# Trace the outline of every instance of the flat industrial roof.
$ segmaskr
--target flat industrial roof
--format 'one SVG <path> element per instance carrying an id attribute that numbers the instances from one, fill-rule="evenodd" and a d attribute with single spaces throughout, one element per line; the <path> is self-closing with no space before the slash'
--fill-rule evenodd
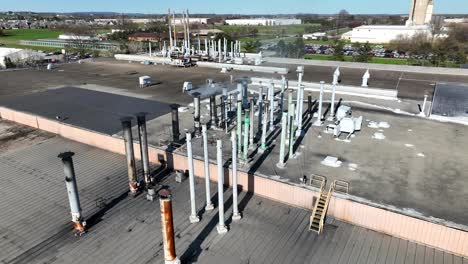
<path id="1" fill-rule="evenodd" d="M 163 263 L 162 239 L 158 201 L 148 203 L 143 195 L 133 198 L 127 197 L 127 183 L 125 157 L 61 138 L 53 137 L 36 144 L 14 149 L 0 155 L 0 171 L 5 172 L 0 174 L 0 192 L 3 197 L 0 201 L 0 210 L 4 213 L 0 219 L 0 241 L 1 261 L 11 263 Z M 434 249 L 329 218 L 323 234 L 319 236 L 307 230 L 310 212 L 266 199 L 241 193 L 239 198 L 243 219 L 237 222 L 231 222 L 232 195 L 230 188 L 224 191 L 226 216 L 230 231 L 224 235 L 217 235 L 216 228 L 218 218 L 217 209 L 211 212 L 204 212 L 204 179 L 196 179 L 196 199 L 202 220 L 196 224 L 190 224 L 188 218 L 190 211 L 188 180 L 178 185 L 171 174 L 162 183 L 172 189 L 176 248 L 178 256 L 187 263 L 314 263 L 468 263 L 466 259 Z M 85 236 L 77 237 L 73 235 L 61 161 L 55 156 L 64 149 L 76 152 L 74 158 L 76 175 L 85 218 L 95 216 L 93 224 Z M 217 202 L 216 186 L 212 185 L 213 202 Z"/>
<path id="2" fill-rule="evenodd" d="M 35 113 L 51 119 L 58 119 L 58 121 L 111 135 L 118 132 L 122 129 L 119 119 L 125 116 L 130 116 L 134 117 L 137 112 L 148 112 L 147 121 L 170 112 L 169 104 L 164 103 L 153 100 L 147 100 L 136 98 L 72 87 L 65 87 L 58 89 L 53 89 L 45 91 L 14 98 L 0 100 L 0 105 L 25 112 Z"/>

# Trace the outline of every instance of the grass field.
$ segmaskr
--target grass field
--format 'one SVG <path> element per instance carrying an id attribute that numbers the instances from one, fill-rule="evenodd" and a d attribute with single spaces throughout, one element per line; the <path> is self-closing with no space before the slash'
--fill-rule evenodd
<path id="1" fill-rule="evenodd" d="M 0 36 L 0 44 L 5 44 L 0 47 L 21 48 L 25 48 L 42 50 L 47 51 L 52 51 L 59 50 L 56 48 L 25 46 L 18 44 L 22 40 L 30 40 L 52 38 L 57 38 L 62 32 L 58 31 L 54 31 L 46 29 L 19 29 L 17 30 L 8 30 L 4 31 L 6 35 L 4 36 Z"/>
<path id="2" fill-rule="evenodd" d="M 407 65 L 409 64 L 407 59 L 386 58 L 372 57 L 371 56 L 369 63 L 387 64 L 402 65 Z M 306 54 L 304 59 L 319 60 L 332 60 L 332 56 L 331 55 L 311 54 Z M 345 56 L 345 61 L 352 62 L 354 61 L 352 56 Z"/>
<path id="3" fill-rule="evenodd" d="M 304 43 L 307 44 L 317 44 L 326 45 L 333 44 L 334 42 L 334 40 L 304 40 Z"/>
<path id="4" fill-rule="evenodd" d="M 299 25 L 277 26 L 255 26 L 227 25 L 217 26 L 215 27 L 223 31 L 228 34 L 243 33 L 249 33 L 250 30 L 254 29 L 258 29 L 258 34 L 263 35 L 270 35 L 275 36 L 285 34 L 292 34 L 296 35 L 299 34 L 303 34 L 307 31 L 314 31 L 319 29 L 321 25 L 313 24 L 301 24 Z"/>

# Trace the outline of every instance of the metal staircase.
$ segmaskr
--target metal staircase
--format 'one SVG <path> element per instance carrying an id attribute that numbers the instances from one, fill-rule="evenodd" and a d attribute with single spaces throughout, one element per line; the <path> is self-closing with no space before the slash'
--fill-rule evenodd
<path id="1" fill-rule="evenodd" d="M 333 181 L 328 190 L 329 191 L 325 190 L 326 182 L 326 178 L 322 176 L 313 175 L 310 181 L 310 185 L 315 186 L 319 188 L 319 195 L 314 207 L 312 214 L 310 218 L 309 230 L 313 231 L 319 234 L 323 231 L 325 219 L 327 212 L 330 200 L 334 191 L 347 194 L 349 189 L 349 184 L 346 182 L 337 180 Z"/>

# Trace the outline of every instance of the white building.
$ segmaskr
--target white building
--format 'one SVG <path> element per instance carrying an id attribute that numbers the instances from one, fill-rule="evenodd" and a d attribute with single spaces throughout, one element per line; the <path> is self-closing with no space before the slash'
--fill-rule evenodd
<path id="1" fill-rule="evenodd" d="M 468 18 L 452 18 L 450 19 L 444 19 L 444 23 L 446 24 L 459 23 L 468 23 Z"/>
<path id="2" fill-rule="evenodd" d="M 203 18 L 189 17 L 189 24 L 208 24 L 209 22 L 209 18 Z M 175 20 L 175 24 L 178 25 L 183 25 L 183 22 L 182 18 L 178 17 L 176 17 Z"/>
<path id="3" fill-rule="evenodd" d="M 259 25 L 264 26 L 272 26 L 293 25 L 297 25 L 302 23 L 303 22 L 299 19 L 279 19 L 259 18 L 255 18 L 251 19 L 229 19 L 225 20 L 225 23 L 229 25 L 248 25 L 255 26 Z"/>
<path id="4" fill-rule="evenodd" d="M 75 40 L 90 41 L 94 41 L 99 40 L 99 39 L 93 36 L 83 35 L 76 35 L 64 34 L 60 34 L 58 38 L 58 39 L 65 40 Z"/>
<path id="5" fill-rule="evenodd" d="M 22 63 L 28 60 L 32 60 L 35 61 L 43 59 L 46 56 L 42 53 L 36 52 L 36 51 L 20 49 L 12 48 L 0 48 L 0 69 L 4 68 L 6 67 L 5 62 L 5 58 L 9 58 L 13 63 L 18 64 Z"/>
<path id="6" fill-rule="evenodd" d="M 372 43 L 388 43 L 399 36 L 403 36 L 410 37 L 416 34 L 421 33 L 431 34 L 431 25 L 430 25 L 433 9 L 433 0 L 411 0 L 412 3 L 409 18 L 405 25 L 398 26 L 382 25 L 373 25 L 356 27 L 353 30 L 342 35 L 341 38 L 353 42 L 359 42 L 363 43 L 367 42 Z"/>
<path id="7" fill-rule="evenodd" d="M 430 26 L 426 25 L 410 26 L 396 26 L 374 25 L 369 26 L 362 26 L 354 28 L 351 32 L 348 32 L 342 35 L 341 38 L 353 42 L 358 42 L 363 43 L 367 42 L 372 43 L 388 43 L 399 36 L 411 37 L 412 36 L 419 33 L 430 33 Z"/>
<path id="8" fill-rule="evenodd" d="M 316 40 L 326 37 L 326 33 L 322 32 L 314 32 L 316 33 L 307 34 L 303 34 L 303 39 L 308 40 Z"/>

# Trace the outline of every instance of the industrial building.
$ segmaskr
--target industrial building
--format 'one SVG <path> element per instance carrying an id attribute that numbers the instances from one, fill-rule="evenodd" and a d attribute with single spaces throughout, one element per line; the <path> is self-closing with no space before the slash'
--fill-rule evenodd
<path id="1" fill-rule="evenodd" d="M 445 72 L 409 66 L 394 67 L 351 63 L 323 66 L 304 60 L 264 58 L 260 65 L 232 64 L 227 73 L 219 70 L 227 66 L 230 54 L 223 56 L 220 63 L 217 57 L 196 67 L 180 68 L 169 64 L 147 65 L 125 61 L 102 59 L 91 63 L 62 65 L 55 69 L 0 73 L 6 84 L 0 93 L 0 137 L 7 132 L 8 140 L 1 140 L 0 166 L 5 182 L 3 192 L 23 207 L 12 206 L 10 202 L 0 203 L 0 210 L 8 212 L 9 218 L 1 218 L 2 261 L 9 263 L 57 263 L 86 262 L 139 263 L 173 261 L 211 263 L 317 262 L 377 263 L 383 261 L 393 263 L 465 263 L 468 252 L 466 193 L 462 173 L 467 169 L 463 158 L 466 139 L 463 108 L 465 95 L 460 85 L 468 82 L 468 73 L 461 69 L 450 69 Z M 32 185 L 49 189 L 47 199 L 35 206 L 28 197 L 44 197 Z M 80 196 L 69 201 L 76 206 L 68 206 L 66 186 Z M 30 218 L 40 214 L 42 220 L 27 225 L 15 224 Z M 138 86 L 139 76 L 147 76 L 152 79 L 148 86 Z M 120 241 L 133 241 L 139 253 L 134 252 L 134 247 L 120 247 Z M 63 177 L 75 180 L 76 186 L 64 184 Z M 438 118 L 449 113 L 452 118 L 441 123 Z M 166 214 L 168 205 L 172 205 L 172 214 Z M 458 107 L 450 109 L 447 100 Z M 68 168 L 74 162 L 74 175 Z M 163 59 L 155 52 L 151 58 Z M 7 175 L 17 175 L 12 182 Z M 451 83 L 448 89 L 443 83 Z"/>
<path id="2" fill-rule="evenodd" d="M 116 54 L 114 58 L 99 58 L 81 63 L 62 64 L 52 67 L 0 72 L 2 87 L 0 91 L 0 213 L 0 261 L 6 263 L 236 263 L 468 263 L 468 186 L 465 175 L 468 168 L 464 146 L 468 145 L 467 99 L 468 70 L 459 69 L 276 58 L 242 52 L 242 42 L 223 39 L 193 39 L 188 10 L 177 16 L 168 11 L 169 42 L 144 54 Z M 183 21 L 183 27 L 175 27 L 175 20 Z"/>
<path id="3" fill-rule="evenodd" d="M 405 25 L 398 26 L 382 25 L 368 25 L 356 27 L 351 31 L 344 33 L 341 38 L 353 42 L 358 42 L 363 43 L 367 42 L 372 43 L 388 43 L 400 36 L 409 37 L 419 34 L 431 34 L 431 25 L 430 25 L 433 13 L 434 4 L 434 0 L 411 0 L 411 8 L 408 19 Z"/>
<path id="4" fill-rule="evenodd" d="M 37 40 L 21 40 L 20 43 L 21 45 L 30 46 L 48 47 L 59 48 L 83 48 L 91 50 L 120 50 L 120 44 L 118 43 L 102 41 L 84 41 L 72 39 L 65 40 L 63 39 L 39 39 Z"/>
<path id="5" fill-rule="evenodd" d="M 281 18 L 251 18 L 249 19 L 227 19 L 226 18 L 225 23 L 229 25 L 241 25 L 260 26 L 277 26 L 296 25 L 300 24 L 303 22 L 299 19 Z"/>

